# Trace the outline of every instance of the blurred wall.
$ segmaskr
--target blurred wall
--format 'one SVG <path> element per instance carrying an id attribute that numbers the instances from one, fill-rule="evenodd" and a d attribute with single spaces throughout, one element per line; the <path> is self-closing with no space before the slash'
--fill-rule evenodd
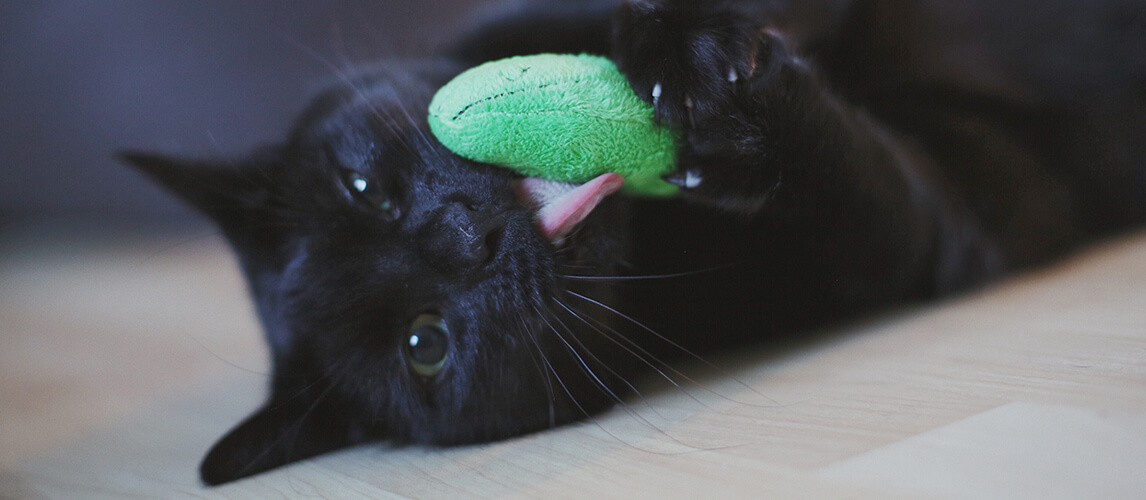
<path id="1" fill-rule="evenodd" d="M 310 94 L 334 78 L 326 61 L 342 67 L 347 62 L 421 54 L 462 26 L 481 0 L 347 0 L 336 2 L 267 0 L 163 1 L 19 1 L 0 1 L 0 221 L 45 215 L 99 214 L 138 219 L 186 219 L 188 212 L 113 158 L 114 151 L 128 148 L 153 149 L 193 156 L 237 154 L 260 143 L 279 139 Z"/>

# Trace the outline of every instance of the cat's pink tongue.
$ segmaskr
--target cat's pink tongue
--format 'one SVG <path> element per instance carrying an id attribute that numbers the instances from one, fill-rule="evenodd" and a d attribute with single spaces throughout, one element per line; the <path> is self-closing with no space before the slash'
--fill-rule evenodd
<path id="1" fill-rule="evenodd" d="M 625 182 L 623 177 L 615 173 L 606 173 L 580 185 L 553 181 L 532 177 L 521 180 L 517 187 L 517 195 L 522 202 L 537 209 L 538 224 L 549 241 L 558 242 L 565 236 L 580 222 L 607 196 L 621 189 Z"/>

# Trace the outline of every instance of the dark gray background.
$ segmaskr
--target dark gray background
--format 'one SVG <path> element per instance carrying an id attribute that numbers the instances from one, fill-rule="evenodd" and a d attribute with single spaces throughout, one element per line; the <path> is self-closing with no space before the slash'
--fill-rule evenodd
<path id="1" fill-rule="evenodd" d="M 335 2 L 260 0 L 220 1 L 88 1 L 44 2 L 23 0 L 0 2 L 0 223 L 46 216 L 146 220 L 187 220 L 190 213 L 112 157 L 117 149 L 149 149 L 194 156 L 230 155 L 281 137 L 310 94 L 335 79 L 328 62 L 343 67 L 348 62 L 423 54 L 465 25 L 468 18 L 488 12 L 489 3 L 478 0 L 350 0 Z"/>

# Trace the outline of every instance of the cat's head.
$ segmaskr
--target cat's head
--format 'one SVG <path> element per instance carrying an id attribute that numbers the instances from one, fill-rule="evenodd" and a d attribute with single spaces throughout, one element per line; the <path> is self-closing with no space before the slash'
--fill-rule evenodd
<path id="1" fill-rule="evenodd" d="M 623 255 L 623 202 L 608 198 L 569 234 L 543 234 L 530 203 L 521 201 L 520 183 L 508 171 L 462 159 L 445 150 L 430 134 L 424 119 L 430 96 L 459 69 L 444 63 L 380 70 L 349 78 L 344 85 L 318 97 L 285 142 L 234 162 L 179 161 L 156 155 L 128 153 L 124 158 L 215 221 L 237 252 L 271 348 L 274 370 L 270 397 L 264 406 L 219 441 L 201 464 L 205 483 L 221 483 L 344 446 L 372 440 L 450 445 L 504 438 L 582 418 L 612 403 L 600 380 L 615 376 L 605 354 L 618 348 L 591 348 L 607 342 L 609 316 L 572 293 L 603 299 L 608 290 L 570 290 L 585 281 L 568 281 L 561 275 L 609 273 Z M 580 318 L 565 308 L 580 309 Z"/>

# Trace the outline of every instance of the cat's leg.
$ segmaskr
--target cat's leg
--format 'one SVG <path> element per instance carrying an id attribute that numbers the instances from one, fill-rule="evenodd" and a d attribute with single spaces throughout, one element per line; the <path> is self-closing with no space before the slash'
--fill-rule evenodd
<path id="1" fill-rule="evenodd" d="M 617 20 L 615 58 L 640 95 L 654 104 L 658 118 L 684 129 L 677 172 L 668 179 L 681 186 L 685 199 L 767 221 L 766 227 L 782 240 L 779 254 L 791 259 L 791 270 L 823 285 L 825 291 L 858 290 L 850 300 L 875 303 L 945 292 L 975 283 L 999 271 L 995 248 L 934 174 L 933 161 L 906 140 L 834 94 L 822 80 L 811 63 L 802 59 L 790 40 L 765 19 L 738 10 L 736 2 L 626 1 Z"/>

